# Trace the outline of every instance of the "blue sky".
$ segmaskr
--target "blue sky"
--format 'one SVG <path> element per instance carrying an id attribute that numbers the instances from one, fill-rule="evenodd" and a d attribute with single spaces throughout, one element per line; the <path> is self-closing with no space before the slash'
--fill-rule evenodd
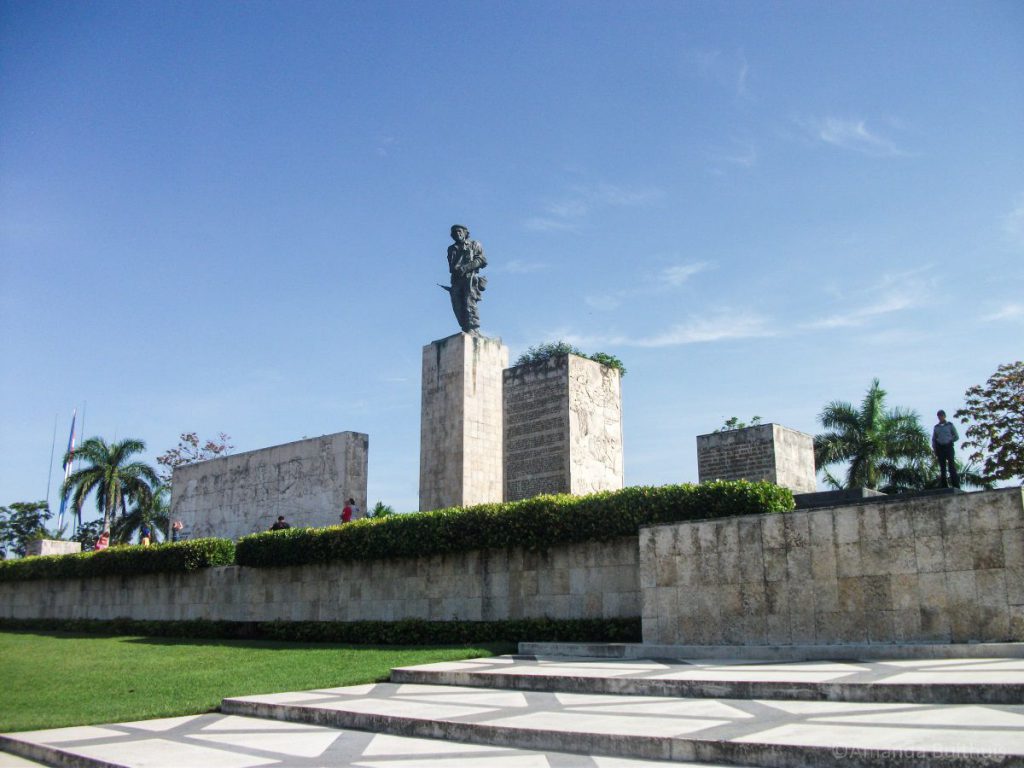
<path id="1" fill-rule="evenodd" d="M 370 434 L 369 497 L 411 511 L 417 500 L 421 347 L 458 330 L 444 291 L 449 225 L 464 222 L 487 251 L 489 286 L 481 307 L 483 331 L 504 340 L 514 357 L 532 345 L 560 338 L 621 357 L 628 369 L 623 388 L 626 483 L 696 481 L 695 436 L 752 414 L 813 434 L 817 415 L 830 399 L 858 402 L 874 376 L 880 378 L 892 404 L 917 409 L 929 425 L 936 408 L 959 408 L 964 390 L 1024 353 L 1024 5 L 1017 2 L 786 3 L 6 2 L 0 6 L 0 504 L 45 497 L 55 416 L 59 453 L 73 407 L 85 405 L 87 434 L 145 439 L 151 459 L 176 443 L 179 432 L 230 433 L 239 452 L 346 429 Z"/>

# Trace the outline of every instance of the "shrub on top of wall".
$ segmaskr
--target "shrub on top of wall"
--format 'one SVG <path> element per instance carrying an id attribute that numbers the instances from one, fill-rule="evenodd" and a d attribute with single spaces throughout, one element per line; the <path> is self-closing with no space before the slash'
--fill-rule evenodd
<path id="1" fill-rule="evenodd" d="M 641 525 L 755 514 L 786 512 L 795 508 L 790 490 L 765 482 L 717 481 L 708 483 L 629 488 L 585 496 L 551 495 L 502 504 L 489 504 L 362 520 L 336 527 L 317 529 L 292 529 L 254 534 L 243 538 L 237 544 L 236 563 L 252 567 L 291 566 L 335 561 L 419 557 L 475 550 L 520 547 L 537 552 L 555 545 L 586 541 L 604 541 L 636 534 Z"/>
<path id="2" fill-rule="evenodd" d="M 206 538 L 146 547 L 141 545 L 117 547 L 95 552 L 35 557 L 0 561 L 0 581 L 11 581 L 43 579 L 85 578 L 107 576 L 133 576 L 156 573 L 190 571 L 208 567 L 234 564 L 235 543 L 225 539 Z"/>

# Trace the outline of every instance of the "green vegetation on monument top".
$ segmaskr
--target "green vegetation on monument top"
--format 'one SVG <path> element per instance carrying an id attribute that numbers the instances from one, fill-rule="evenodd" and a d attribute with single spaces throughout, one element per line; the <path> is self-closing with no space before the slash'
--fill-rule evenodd
<path id="1" fill-rule="evenodd" d="M 541 362 L 557 357 L 570 354 L 590 359 L 601 364 L 618 370 L 621 376 L 626 376 L 626 370 L 621 360 L 615 356 L 601 352 L 588 355 L 578 348 L 563 341 L 559 341 L 541 344 L 527 349 L 516 361 L 515 365 L 520 365 Z"/>
<path id="2" fill-rule="evenodd" d="M 198 714 L 215 710 L 224 697 L 363 684 L 387 679 L 390 668 L 514 652 L 512 644 L 490 644 L 473 647 L 399 647 L 381 648 L 264 641 L 191 640 L 137 637 L 90 637 L 70 635 L 0 632 L 0 658 L 4 658 L 4 693 L 0 700 L 0 732 L 27 730 Z"/>

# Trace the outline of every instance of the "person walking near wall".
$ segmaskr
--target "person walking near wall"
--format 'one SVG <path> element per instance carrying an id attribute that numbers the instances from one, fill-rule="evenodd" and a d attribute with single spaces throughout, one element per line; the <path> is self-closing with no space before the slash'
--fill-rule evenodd
<path id="1" fill-rule="evenodd" d="M 946 412 L 940 409 L 937 413 L 938 423 L 933 427 L 932 444 L 939 466 L 941 487 L 948 487 L 947 480 L 947 466 L 950 480 L 954 488 L 960 488 L 960 483 L 955 460 L 955 442 L 960 438 L 954 425 L 946 420 Z"/>

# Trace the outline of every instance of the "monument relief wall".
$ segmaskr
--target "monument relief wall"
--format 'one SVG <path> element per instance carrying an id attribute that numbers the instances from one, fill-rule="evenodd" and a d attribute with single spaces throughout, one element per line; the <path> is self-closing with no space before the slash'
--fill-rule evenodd
<path id="1" fill-rule="evenodd" d="M 506 501 L 527 498 L 543 493 L 584 494 L 602 490 L 616 490 L 623 486 L 622 434 L 620 376 L 616 370 L 577 355 L 565 355 L 509 368 L 505 371 L 503 396 L 505 431 L 504 497 Z"/>
<path id="2" fill-rule="evenodd" d="M 788 488 L 797 493 L 807 493 L 817 491 L 812 436 L 777 424 L 768 423 L 740 429 L 728 430 L 697 436 L 697 444 L 699 481 L 732 480 L 769 481 Z"/>
<path id="3" fill-rule="evenodd" d="M 237 539 L 250 533 L 268 530 L 278 516 L 283 515 L 292 526 L 321 527 L 337 524 L 346 500 L 352 496 L 365 514 L 367 480 L 368 436 L 362 433 L 341 432 L 263 449 L 228 456 L 176 468 L 172 480 L 171 517 L 183 523 L 185 533 L 191 538 L 214 537 Z"/>

